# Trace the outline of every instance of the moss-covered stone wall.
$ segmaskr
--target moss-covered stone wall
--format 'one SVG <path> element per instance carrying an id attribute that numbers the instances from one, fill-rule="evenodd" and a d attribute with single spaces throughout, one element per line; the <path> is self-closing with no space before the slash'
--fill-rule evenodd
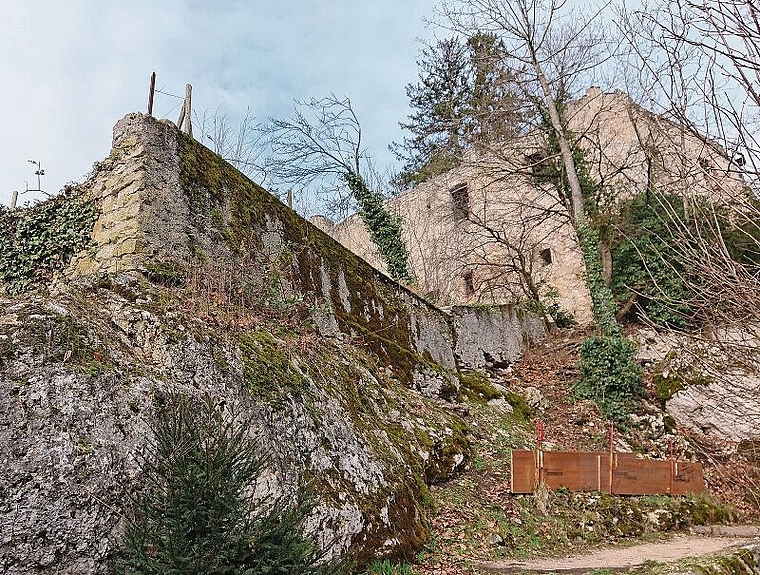
<path id="1" fill-rule="evenodd" d="M 256 291 L 259 297 L 277 305 L 301 303 L 321 334 L 358 340 L 397 372 L 398 377 L 411 384 L 415 373 L 455 371 L 457 367 L 454 352 L 455 340 L 484 344 L 484 322 L 474 328 L 476 322 L 489 315 L 489 326 L 499 325 L 490 342 L 501 341 L 504 329 L 513 330 L 515 341 L 524 342 L 542 336 L 542 330 L 523 330 L 524 325 L 499 312 L 479 311 L 473 321 L 458 320 L 455 325 L 448 315 L 389 278 L 318 229 L 200 143 L 177 130 L 173 124 L 140 114 L 131 114 L 119 121 L 114 129 L 114 146 L 107 166 L 92 190 L 102 210 L 94 231 L 95 250 L 76 259 L 71 269 L 73 276 L 97 271 L 120 272 L 139 271 L 159 279 L 181 282 L 204 266 L 214 265 L 218 275 L 239 273 L 249 278 L 241 280 L 242 289 Z M 484 355 L 470 345 L 468 353 Z M 455 327 L 464 332 L 455 335 Z"/>

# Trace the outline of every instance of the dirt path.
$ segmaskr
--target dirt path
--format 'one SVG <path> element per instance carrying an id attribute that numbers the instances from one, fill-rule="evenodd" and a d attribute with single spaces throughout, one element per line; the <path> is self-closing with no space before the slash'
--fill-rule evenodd
<path id="1" fill-rule="evenodd" d="M 529 560 L 523 562 L 509 561 L 491 563 L 482 565 L 483 569 L 493 573 L 512 573 L 524 571 L 568 573 L 583 573 L 597 569 L 625 570 L 639 566 L 648 561 L 667 563 L 689 557 L 698 557 L 730 550 L 758 540 L 750 537 L 758 535 L 755 527 L 742 532 L 738 530 L 726 536 L 693 535 L 680 535 L 669 541 L 643 544 L 630 547 L 612 547 L 585 554 L 561 558 L 544 558 Z"/>

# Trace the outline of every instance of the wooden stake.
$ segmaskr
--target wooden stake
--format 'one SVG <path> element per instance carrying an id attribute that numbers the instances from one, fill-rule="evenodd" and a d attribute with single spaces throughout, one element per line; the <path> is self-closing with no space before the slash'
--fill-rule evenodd
<path id="1" fill-rule="evenodd" d="M 544 481 L 543 456 L 542 443 L 545 439 L 545 427 L 543 421 L 540 419 L 536 419 L 535 423 L 536 433 L 536 440 L 537 452 L 536 456 L 537 470 L 537 477 L 538 485 L 542 484 Z"/>
<path id="2" fill-rule="evenodd" d="M 186 86 L 185 106 L 186 108 L 184 122 L 185 120 L 184 131 L 190 136 L 192 136 L 192 130 L 191 113 L 192 109 L 191 102 L 192 86 L 188 83 Z"/>
<path id="3" fill-rule="evenodd" d="M 148 104 L 148 115 L 153 115 L 153 107 L 155 87 L 156 75 L 155 71 L 151 75 Z"/>
<path id="4" fill-rule="evenodd" d="M 184 120 L 186 112 L 186 101 L 185 99 L 181 108 L 178 120 L 177 121 L 177 128 L 182 129 L 182 127 Z"/>

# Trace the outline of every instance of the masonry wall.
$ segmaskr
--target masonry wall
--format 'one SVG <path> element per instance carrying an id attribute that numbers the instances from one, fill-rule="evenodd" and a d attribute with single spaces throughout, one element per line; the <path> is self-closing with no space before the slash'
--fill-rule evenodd
<path id="1" fill-rule="evenodd" d="M 511 158 L 466 158 L 462 165 L 390 200 L 386 206 L 404 220 L 403 237 L 409 250 L 411 267 L 418 291 L 441 305 L 467 305 L 514 304 L 535 297 L 527 290 L 532 287 L 544 302 L 555 301 L 581 324 L 591 323 L 591 300 L 584 279 L 585 268 L 575 233 L 565 209 L 551 190 L 533 185 L 525 171 L 523 156 Z M 323 219 L 315 220 L 337 240 L 381 270 L 385 269 L 360 217 L 353 216 L 333 227 Z M 462 218 L 454 204 L 450 191 L 462 183 L 468 190 L 468 218 Z M 526 284 L 529 275 L 532 286 Z"/>
<path id="2" fill-rule="evenodd" d="M 529 274 L 539 296 L 544 302 L 554 301 L 583 325 L 592 321 L 591 300 L 584 278 L 585 266 L 565 207 L 554 192 L 533 181 L 531 170 L 546 152 L 543 137 L 533 133 L 489 157 L 473 153 L 463 159 L 462 165 L 391 199 L 386 206 L 404 219 L 404 233 L 418 290 L 441 305 L 484 304 L 508 304 L 536 297 L 526 291 L 525 273 Z M 602 200 L 611 211 L 620 200 L 628 199 L 652 187 L 688 197 L 707 197 L 725 202 L 746 197 L 746 188 L 738 169 L 717 145 L 641 108 L 622 92 L 606 93 L 591 87 L 584 96 L 568 105 L 567 114 L 569 126 L 590 161 L 591 176 L 605 187 Z M 381 270 L 385 269 L 360 218 L 353 216 L 334 226 L 323 218 L 315 220 L 326 232 Z M 470 216 L 462 220 L 450 193 L 460 183 L 468 186 Z"/>
<path id="3" fill-rule="evenodd" d="M 401 286 L 297 214 L 202 145 L 178 131 L 173 124 L 140 114 L 131 114 L 119 121 L 114 129 L 114 148 L 94 179 L 91 192 L 102 210 L 94 229 L 94 249 L 75 258 L 68 272 L 70 276 L 106 272 L 140 272 L 159 280 L 170 272 L 182 279 L 199 267 L 229 265 L 230 273 L 245 266 L 245 273 L 268 278 L 256 285 L 275 299 L 303 302 L 322 335 L 359 338 L 381 358 L 413 382 L 412 373 L 431 368 L 456 371 L 455 341 L 463 339 L 457 330 L 469 330 L 472 326 L 452 321 L 452 317 Z M 520 323 L 510 323 L 510 328 L 521 332 L 515 338 L 527 345 L 544 332 L 533 328 L 523 333 Z M 499 348 L 503 339 L 498 329 L 488 346 Z M 500 311 L 492 321 L 501 326 L 506 325 Z"/>

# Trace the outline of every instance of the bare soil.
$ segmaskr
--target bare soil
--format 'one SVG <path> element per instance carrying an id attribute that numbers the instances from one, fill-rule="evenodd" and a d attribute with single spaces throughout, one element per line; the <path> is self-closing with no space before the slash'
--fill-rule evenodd
<path id="1" fill-rule="evenodd" d="M 597 550 L 589 553 L 560 558 L 541 558 L 524 561 L 503 561 L 480 565 L 484 571 L 494 573 L 534 572 L 583 573 L 598 569 L 615 570 L 627 570 L 641 566 L 648 562 L 669 563 L 683 559 L 707 556 L 735 549 L 757 540 L 733 537 L 719 537 L 691 534 L 693 535 L 678 535 L 668 542 L 646 543 L 628 547 L 614 547 Z M 756 533 L 755 528 L 746 529 L 747 534 Z"/>

